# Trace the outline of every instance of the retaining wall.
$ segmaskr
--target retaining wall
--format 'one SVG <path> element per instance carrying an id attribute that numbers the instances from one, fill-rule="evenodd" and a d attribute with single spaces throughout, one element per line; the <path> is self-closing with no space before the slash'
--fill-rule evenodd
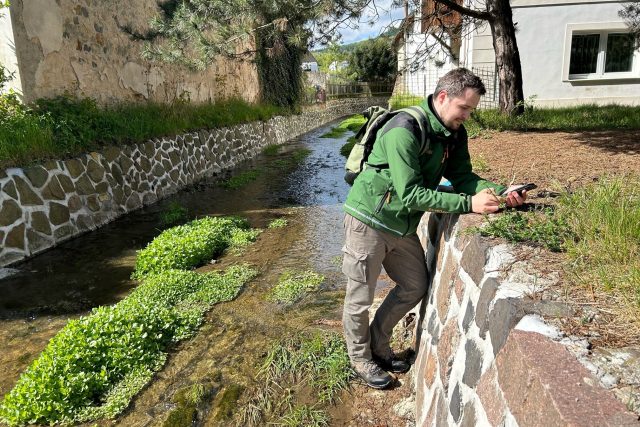
<path id="1" fill-rule="evenodd" d="M 360 98 L 333 102 L 298 115 L 273 118 L 265 122 L 256 122 L 225 128 L 192 132 L 172 137 L 159 138 L 135 145 L 122 147 L 108 147 L 100 152 L 93 152 L 73 159 L 52 161 L 25 169 L 11 168 L 0 172 L 0 267 L 16 263 L 80 234 L 104 225 L 122 215 L 152 203 L 202 179 L 232 168 L 239 163 L 256 155 L 267 145 L 281 144 L 340 117 L 358 112 L 372 105 L 386 105 L 388 98 Z"/>
<path id="2" fill-rule="evenodd" d="M 639 426 L 638 416 L 633 414 L 584 367 L 568 349 L 559 333 L 543 322 L 541 315 L 560 317 L 568 315 L 568 306 L 552 301 L 543 301 L 536 297 L 536 288 L 542 280 L 554 280 L 529 273 L 517 265 L 524 262 L 513 255 L 513 248 L 508 245 L 489 246 L 487 240 L 477 235 L 460 235 L 461 231 L 480 222 L 481 217 L 474 215 L 432 214 L 424 215 L 418 232 L 427 255 L 427 263 L 432 279 L 430 291 L 421 306 L 416 327 L 416 346 L 419 350 L 413 374 L 416 397 L 416 426 Z"/>

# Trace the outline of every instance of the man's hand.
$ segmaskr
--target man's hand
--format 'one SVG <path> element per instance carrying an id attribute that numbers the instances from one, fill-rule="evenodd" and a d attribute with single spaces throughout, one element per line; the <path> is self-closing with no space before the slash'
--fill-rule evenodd
<path id="1" fill-rule="evenodd" d="M 514 185 L 509 187 L 506 194 L 505 202 L 508 207 L 514 207 L 519 206 L 523 204 L 527 197 L 527 192 L 523 191 L 521 195 L 516 192 L 512 190 L 521 186 L 522 185 Z"/>
<path id="2" fill-rule="evenodd" d="M 490 213 L 497 212 L 500 207 L 500 201 L 493 190 L 494 189 L 486 189 L 481 191 L 472 197 L 472 212 L 477 213 Z"/>

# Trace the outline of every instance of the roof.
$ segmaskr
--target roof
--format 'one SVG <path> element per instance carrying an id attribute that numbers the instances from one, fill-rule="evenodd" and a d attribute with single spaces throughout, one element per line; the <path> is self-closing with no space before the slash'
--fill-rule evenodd
<path id="1" fill-rule="evenodd" d="M 303 64 L 304 62 L 308 63 L 313 62 L 317 62 L 316 58 L 315 58 L 311 52 L 308 52 L 303 55 L 302 60 Z"/>

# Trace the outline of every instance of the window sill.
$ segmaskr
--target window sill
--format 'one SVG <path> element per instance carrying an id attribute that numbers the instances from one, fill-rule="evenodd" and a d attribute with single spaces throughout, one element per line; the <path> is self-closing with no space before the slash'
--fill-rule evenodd
<path id="1" fill-rule="evenodd" d="M 625 76 L 618 76 L 588 77 L 575 77 L 569 76 L 568 78 L 564 78 L 562 82 L 575 83 L 613 83 L 617 82 L 622 83 L 626 83 L 640 80 L 640 76 L 636 75 L 629 75 Z"/>

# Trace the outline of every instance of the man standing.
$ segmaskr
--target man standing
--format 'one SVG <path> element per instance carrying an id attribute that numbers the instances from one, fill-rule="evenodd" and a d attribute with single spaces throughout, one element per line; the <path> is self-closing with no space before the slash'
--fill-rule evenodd
<path id="1" fill-rule="evenodd" d="M 466 69 L 461 68 L 449 72 L 440 79 L 434 93 L 420 104 L 426 115 L 429 145 L 427 151 L 421 154 L 420 126 L 410 114 L 397 114 L 379 131 L 366 167 L 356 179 L 344 205 L 345 215 L 344 223 L 346 239 L 344 247 L 343 271 L 348 279 L 344 308 L 343 321 L 347 347 L 352 366 L 368 385 L 375 388 L 385 388 L 394 380 L 388 372 L 406 372 L 410 367 L 409 363 L 396 357 L 390 347 L 390 338 L 394 327 L 426 294 L 428 281 L 423 249 L 416 234 L 419 221 L 425 211 L 460 213 L 489 213 L 498 211 L 500 202 L 496 196 L 504 191 L 505 187 L 485 180 L 473 173 L 468 148 L 467 134 L 463 124 L 477 106 L 481 96 L 486 92 L 482 80 Z M 370 325 L 368 311 L 373 301 L 376 284 L 382 265 L 396 286 L 388 293 Z M 521 205 L 526 198 L 526 193 L 510 192 L 505 203 L 511 207 Z M 453 184 L 456 194 L 435 192 L 443 175 Z"/>

